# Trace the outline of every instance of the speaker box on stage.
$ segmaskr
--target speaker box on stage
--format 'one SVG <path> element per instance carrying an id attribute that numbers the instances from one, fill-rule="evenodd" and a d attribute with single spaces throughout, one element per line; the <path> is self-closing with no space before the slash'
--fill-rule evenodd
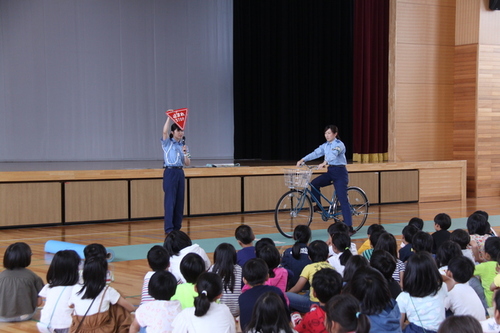
<path id="1" fill-rule="evenodd" d="M 500 10 L 500 0 L 489 0 L 489 6 L 490 10 Z"/>

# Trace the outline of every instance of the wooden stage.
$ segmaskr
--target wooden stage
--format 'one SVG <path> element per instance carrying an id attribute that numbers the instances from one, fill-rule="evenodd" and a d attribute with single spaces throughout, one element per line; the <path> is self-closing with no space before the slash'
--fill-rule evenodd
<path id="1" fill-rule="evenodd" d="M 159 218 L 163 215 L 162 161 L 109 161 L 98 162 L 0 163 L 0 228 L 41 225 L 58 225 L 110 221 L 130 221 Z M 283 180 L 283 168 L 295 168 L 293 162 L 271 165 L 258 165 L 253 161 L 243 161 L 239 167 L 205 167 L 207 163 L 230 163 L 234 161 L 201 161 L 193 161 L 194 167 L 185 168 L 186 180 L 186 196 L 184 213 L 186 217 L 263 212 L 273 211 L 277 201 L 286 190 Z M 430 161 L 426 162 L 395 162 L 367 164 L 348 164 L 350 184 L 364 189 L 371 204 L 383 204 L 409 202 L 466 201 L 466 161 Z M 321 170 L 314 173 L 325 172 Z"/>

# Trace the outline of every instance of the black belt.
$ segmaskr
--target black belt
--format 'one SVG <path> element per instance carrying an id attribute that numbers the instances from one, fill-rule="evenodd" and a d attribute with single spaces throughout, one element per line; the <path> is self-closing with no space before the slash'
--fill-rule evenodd
<path id="1" fill-rule="evenodd" d="M 329 165 L 328 167 L 330 168 L 331 167 L 345 167 L 345 165 Z"/>
<path id="2" fill-rule="evenodd" d="M 170 169 L 183 169 L 183 167 L 181 166 L 167 166 L 163 168 Z"/>

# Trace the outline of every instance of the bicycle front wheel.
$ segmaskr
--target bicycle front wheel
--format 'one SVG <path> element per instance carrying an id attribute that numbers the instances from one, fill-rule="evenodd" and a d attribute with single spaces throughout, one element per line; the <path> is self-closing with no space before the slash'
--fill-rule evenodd
<path id="1" fill-rule="evenodd" d="M 361 188 L 352 186 L 354 187 L 348 187 L 347 192 L 348 199 L 351 207 L 352 223 L 353 230 L 357 231 L 362 228 L 365 223 L 368 216 L 369 203 L 367 197 L 365 193 Z M 335 208 L 335 213 L 341 215 L 341 208 L 340 203 L 337 198 Z"/>
<path id="2" fill-rule="evenodd" d="M 292 238 L 294 230 L 297 225 L 305 225 L 309 226 L 312 220 L 313 212 L 312 202 L 309 196 L 305 195 L 303 191 L 294 190 L 290 190 L 283 195 L 278 202 L 275 211 L 275 223 L 278 230 L 284 237 Z"/>

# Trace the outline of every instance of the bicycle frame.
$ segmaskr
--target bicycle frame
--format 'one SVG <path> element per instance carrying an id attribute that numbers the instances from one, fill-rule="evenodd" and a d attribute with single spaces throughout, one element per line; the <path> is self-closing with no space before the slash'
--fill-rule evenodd
<path id="1" fill-rule="evenodd" d="M 323 220 L 326 221 L 331 218 L 336 219 L 341 214 L 340 212 L 336 213 L 331 213 L 335 211 L 336 205 L 336 191 L 333 193 L 331 201 L 322 193 L 314 186 L 310 182 L 307 187 L 305 187 L 303 191 L 304 195 L 308 195 L 315 204 L 321 209 L 322 213 Z M 313 195 L 313 190 L 319 192 L 320 198 L 325 200 L 328 204 L 328 209 L 327 211 L 318 199 Z M 304 202 L 301 202 L 301 206 L 302 204 Z"/>

